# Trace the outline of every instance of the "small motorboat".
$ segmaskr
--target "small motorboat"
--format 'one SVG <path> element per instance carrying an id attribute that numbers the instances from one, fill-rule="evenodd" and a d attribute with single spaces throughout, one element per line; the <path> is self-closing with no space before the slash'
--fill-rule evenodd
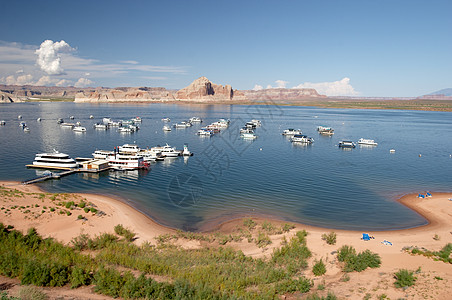
<path id="1" fill-rule="evenodd" d="M 82 126 L 74 126 L 72 130 L 75 132 L 86 132 L 86 128 Z"/>
<path id="2" fill-rule="evenodd" d="M 167 117 L 165 118 L 160 119 L 164 122 L 170 122 L 171 121 L 170 118 Z"/>
<path id="3" fill-rule="evenodd" d="M 164 125 L 162 129 L 164 131 L 171 131 L 172 130 L 170 126 Z"/>
<path id="4" fill-rule="evenodd" d="M 303 132 L 299 129 L 295 129 L 289 128 L 290 129 L 285 129 L 282 134 L 283 135 L 289 136 L 294 135 L 301 135 L 302 133 Z"/>
<path id="5" fill-rule="evenodd" d="M 300 135 L 296 134 L 298 135 L 294 135 L 291 139 L 292 142 L 299 143 L 312 144 L 314 140 L 314 139 L 305 135 Z"/>
<path id="6" fill-rule="evenodd" d="M 376 146 L 379 144 L 377 143 L 372 139 L 367 139 L 361 138 L 358 140 L 358 144 L 363 145 L 367 145 Z"/>
<path id="7" fill-rule="evenodd" d="M 343 140 L 345 141 L 340 141 L 338 146 L 341 148 L 354 148 L 356 147 L 355 143 L 351 142 L 353 141 Z"/>

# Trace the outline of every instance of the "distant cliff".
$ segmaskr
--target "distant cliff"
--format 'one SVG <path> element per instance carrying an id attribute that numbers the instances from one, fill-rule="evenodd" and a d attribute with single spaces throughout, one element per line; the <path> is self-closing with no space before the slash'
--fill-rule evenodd
<path id="1" fill-rule="evenodd" d="M 280 101 L 292 101 L 308 99 L 315 98 L 326 98 L 326 95 L 319 95 L 315 89 L 310 89 L 306 88 L 300 89 L 273 88 L 272 88 L 271 89 L 253 90 L 248 90 L 242 91 L 247 99 L 252 100 L 265 101 L 263 100 Z"/>
<path id="2" fill-rule="evenodd" d="M 187 100 L 210 101 L 220 101 L 243 100 L 247 100 L 242 92 L 235 90 L 229 85 L 224 86 L 212 83 L 205 77 L 200 77 L 194 81 L 188 86 L 180 90 L 174 95 L 177 100 Z"/>
<path id="3" fill-rule="evenodd" d="M 125 87 L 107 88 L 103 87 L 93 88 L 60 87 L 28 86 L 0 85 L 0 98 L 1 102 L 16 102 L 37 99 L 62 99 L 75 100 L 75 102 L 88 102 L 92 103 L 105 102 L 164 102 L 169 101 L 200 102 L 204 103 L 209 102 L 229 102 L 234 103 L 271 100 L 272 101 L 292 101 L 316 98 L 326 98 L 326 96 L 320 95 L 313 89 L 285 89 L 275 88 L 256 91 L 252 90 L 235 90 L 229 85 L 222 85 L 213 83 L 205 77 L 200 77 L 192 82 L 190 85 L 178 91 L 170 90 L 160 87 Z"/>
<path id="4" fill-rule="evenodd" d="M 172 91 L 166 90 L 165 88 L 133 87 L 119 87 L 115 88 L 98 88 L 94 90 L 82 91 L 78 92 L 75 96 L 75 102 L 116 102 L 151 101 L 163 101 L 174 100 L 174 96 Z"/>

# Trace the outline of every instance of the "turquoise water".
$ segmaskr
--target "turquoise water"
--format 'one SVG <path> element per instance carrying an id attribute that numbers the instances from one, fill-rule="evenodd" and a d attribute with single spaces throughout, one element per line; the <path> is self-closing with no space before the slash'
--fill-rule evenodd
<path id="1" fill-rule="evenodd" d="M 109 149 L 125 143 L 136 143 L 142 147 L 169 144 L 181 149 L 185 142 L 195 155 L 186 159 L 180 158 L 154 163 L 149 171 L 107 172 L 99 174 L 77 174 L 38 184 L 48 192 L 80 192 L 104 194 L 115 197 L 130 204 L 164 225 L 189 230 L 201 230 L 225 220 L 240 216 L 259 215 L 318 226 L 341 229 L 380 230 L 409 228 L 427 224 L 425 219 L 395 201 L 397 197 L 406 193 L 431 191 L 452 192 L 452 114 L 448 112 L 332 109 L 305 107 L 145 104 L 35 103 L 0 104 L 0 118 L 8 123 L 0 128 L 0 180 L 25 180 L 36 176 L 38 171 L 24 167 L 32 162 L 36 153 L 58 150 L 74 157 L 89 157 L 95 149 Z M 92 129 L 92 125 L 106 117 L 116 119 L 129 119 L 139 115 L 143 120 L 140 131 L 132 134 L 120 134 L 115 130 L 101 131 Z M 197 129 L 220 118 L 231 119 L 231 127 L 210 139 L 196 136 Z M 200 116 L 205 122 L 186 129 L 174 129 L 167 133 L 162 131 L 162 117 L 171 117 L 171 124 L 194 116 Z M 294 145 L 280 133 L 287 128 L 298 128 L 316 141 L 309 146 Z M 239 139 L 238 129 L 251 119 L 260 119 L 263 125 L 256 130 L 257 140 L 251 141 Z M 337 147 L 339 141 L 344 139 L 356 141 L 361 137 L 374 139 L 380 144 L 376 147 L 360 147 L 350 150 L 342 150 Z M 56 122 L 59 117 L 69 121 L 71 114 L 89 130 L 85 133 L 75 133 L 60 127 Z M 320 136 L 315 130 L 319 124 L 335 128 L 335 134 L 331 137 Z M 32 131 L 25 133 L 19 126 L 18 114 Z M 389 149 L 395 149 L 396 153 L 390 154 Z"/>

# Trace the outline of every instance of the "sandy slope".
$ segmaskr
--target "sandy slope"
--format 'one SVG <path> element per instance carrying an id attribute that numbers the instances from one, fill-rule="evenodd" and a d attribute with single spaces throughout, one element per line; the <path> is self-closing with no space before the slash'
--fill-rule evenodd
<path id="1" fill-rule="evenodd" d="M 327 263 L 327 274 L 321 277 L 314 277 L 310 268 L 305 271 L 305 276 L 313 278 L 316 285 L 312 291 L 323 295 L 330 289 L 340 298 L 363 299 L 366 294 L 370 294 L 373 300 L 384 294 L 391 299 L 405 298 L 410 299 L 452 299 L 452 265 L 437 261 L 421 256 L 412 256 L 401 250 L 406 246 L 424 247 L 430 250 L 439 250 L 447 243 L 452 243 L 452 200 L 452 194 L 439 194 L 433 193 L 433 197 L 420 199 L 413 195 L 404 196 L 400 201 L 421 214 L 429 220 L 428 225 L 412 229 L 394 231 L 368 232 L 376 238 L 369 241 L 361 240 L 362 232 L 337 230 L 337 244 L 328 246 L 320 236 L 333 230 L 322 228 L 317 228 L 299 224 L 286 235 L 288 240 L 298 230 L 306 229 L 309 233 L 307 240 L 309 249 L 313 252 L 313 257 L 310 261 L 311 267 L 319 258 Z M 84 233 L 94 236 L 106 232 L 113 232 L 114 225 L 121 224 L 138 234 L 137 244 L 147 241 L 155 244 L 155 237 L 167 233 L 174 233 L 174 230 L 160 225 L 129 206 L 117 200 L 97 195 L 79 194 L 68 194 L 65 201 L 79 202 L 84 199 L 104 214 L 85 213 L 81 208 L 72 208 L 70 217 L 65 213 L 57 213 L 63 208 L 49 198 L 36 195 L 5 197 L 0 198 L 0 206 L 5 208 L 0 211 L 0 222 L 13 225 L 18 229 L 24 231 L 33 226 L 44 237 L 51 236 L 67 244 L 72 238 Z M 334 252 L 343 245 L 350 245 L 361 251 L 368 249 L 379 254 L 383 260 L 380 268 L 367 270 L 360 273 L 348 273 L 348 277 L 341 271 Z M 279 247 L 284 235 L 275 235 L 271 237 L 273 243 L 264 249 L 258 248 L 255 244 L 245 241 L 228 243 L 233 247 L 241 250 L 247 255 L 255 257 L 269 257 L 275 247 Z M 403 291 L 394 287 L 394 273 L 403 268 L 414 270 L 420 268 L 421 272 L 416 275 L 418 279 L 415 285 Z M 1 186 L 29 193 L 43 193 L 36 186 L 25 186 L 15 182 L 1 182 Z M 224 233 L 229 233 L 242 224 L 243 220 L 233 220 L 220 225 L 217 230 Z M 186 241 L 179 239 L 177 243 L 186 248 L 194 248 L 202 246 L 198 241 Z M 392 246 L 382 244 L 383 239 L 392 242 Z M 55 212 L 50 212 L 49 207 L 56 207 Z M 0 285 L 7 279 L 0 277 Z M 326 288 L 318 291 L 319 284 Z M 84 216 L 83 220 L 77 219 L 78 215 Z M 80 295 L 80 299 L 86 299 L 86 295 Z M 300 295 L 288 295 L 289 299 Z M 271 221 L 276 225 L 284 222 Z M 264 220 L 255 219 L 259 224 Z M 434 239 L 436 234 L 440 239 Z M 87 293 L 86 289 L 80 292 Z"/>

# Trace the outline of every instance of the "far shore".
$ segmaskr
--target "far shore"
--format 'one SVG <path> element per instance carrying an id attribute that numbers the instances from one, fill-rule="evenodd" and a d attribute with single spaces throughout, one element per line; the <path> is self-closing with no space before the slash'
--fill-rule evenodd
<path id="1" fill-rule="evenodd" d="M 265 248 L 261 248 L 244 240 L 230 242 L 226 245 L 242 251 L 247 256 L 265 259 L 271 257 L 274 249 L 280 247 L 283 239 L 289 240 L 297 231 L 304 230 L 308 231 L 307 244 L 312 253 L 309 270 L 316 261 L 322 259 L 327 263 L 327 273 L 322 279 L 327 287 L 339 295 L 352 295 L 352 299 L 363 298 L 359 291 L 364 286 L 369 290 L 379 290 L 390 298 L 422 299 L 430 295 L 437 299 L 448 299 L 452 291 L 452 268 L 450 264 L 433 260 L 424 256 L 414 256 L 403 251 L 404 247 L 413 246 L 438 251 L 446 244 L 452 242 L 452 193 L 432 193 L 432 197 L 418 198 L 418 193 L 403 196 L 397 201 L 414 210 L 428 220 L 428 225 L 402 230 L 377 231 L 367 232 L 373 239 L 366 241 L 361 240 L 363 231 L 327 229 L 300 224 L 294 224 L 294 228 L 285 234 L 270 235 L 272 243 Z M 1 181 L 0 185 L 4 191 L 19 190 L 17 194 L 4 192 L 1 201 L 0 222 L 25 232 L 32 226 L 44 237 L 50 237 L 69 245 L 71 240 L 81 234 L 87 234 L 93 237 L 105 233 L 113 233 L 116 225 L 120 224 L 136 233 L 135 243 L 139 245 L 145 242 L 157 245 L 159 236 L 177 234 L 177 230 L 160 225 L 145 215 L 128 205 L 118 200 L 103 196 L 90 194 L 59 194 L 65 201 L 86 202 L 88 206 L 96 209 L 97 213 L 87 212 L 78 207 L 69 210 L 57 205 L 50 194 L 33 185 L 23 185 L 19 182 Z M 353 246 L 359 252 L 368 249 L 379 254 L 383 263 L 379 269 L 370 269 L 360 273 L 349 273 L 350 278 L 349 282 L 341 282 L 342 270 L 338 268 L 334 252 L 343 245 Z M 393 273 L 402 268 L 412 270 L 420 268 L 425 276 L 419 279 L 420 284 L 406 292 L 391 285 Z M 243 226 L 244 222 L 242 218 L 225 221 L 212 231 L 227 235 L 236 232 L 238 227 Z M 175 243 L 185 249 L 195 249 L 205 246 L 205 242 L 180 238 Z M 334 231 L 337 235 L 337 244 L 329 245 L 322 239 L 322 235 Z M 251 217 L 258 225 L 267 222 L 280 226 L 288 222 Z M 435 275 L 443 280 L 434 280 Z M 50 207 L 57 208 L 51 213 Z M 320 279 L 313 276 L 314 281 Z"/>

